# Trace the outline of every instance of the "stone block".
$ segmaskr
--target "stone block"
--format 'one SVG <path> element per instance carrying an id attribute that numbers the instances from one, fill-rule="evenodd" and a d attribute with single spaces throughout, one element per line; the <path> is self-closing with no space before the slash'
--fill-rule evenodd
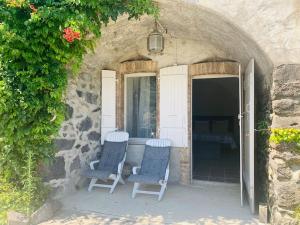
<path id="1" fill-rule="evenodd" d="M 88 139 L 92 141 L 100 141 L 101 134 L 95 131 L 93 131 L 88 134 Z"/>
<path id="2" fill-rule="evenodd" d="M 43 205 L 31 215 L 31 223 L 32 225 L 37 224 L 39 224 L 50 219 L 54 216 L 56 212 L 62 208 L 62 204 L 58 201 L 56 200 L 52 200 L 47 202 Z"/>
<path id="3" fill-rule="evenodd" d="M 92 128 L 92 125 L 93 123 L 90 117 L 86 117 L 85 119 L 80 122 L 79 127 L 78 126 L 79 131 L 87 131 Z"/>
<path id="4" fill-rule="evenodd" d="M 180 183 L 186 185 L 190 184 L 190 165 L 189 161 L 180 161 Z"/>
<path id="5" fill-rule="evenodd" d="M 71 172 L 76 169 L 80 169 L 81 165 L 80 163 L 80 159 L 78 155 L 73 161 L 70 167 L 70 172 Z"/>
<path id="6" fill-rule="evenodd" d="M 275 68 L 273 72 L 273 78 L 274 82 L 284 82 L 299 81 L 300 75 L 300 65 L 298 64 L 283 64 L 285 65 L 281 65 Z"/>
<path id="7" fill-rule="evenodd" d="M 98 95 L 92 94 L 94 93 L 86 92 L 85 95 L 85 101 L 89 103 L 90 104 L 97 104 Z"/>
<path id="8" fill-rule="evenodd" d="M 268 222 L 268 209 L 267 205 L 263 204 L 259 204 L 259 222 L 264 223 L 262 224 L 267 224 Z"/>
<path id="9" fill-rule="evenodd" d="M 77 176 L 77 179 L 75 183 L 75 189 L 78 190 L 84 189 L 89 185 L 90 181 L 91 180 L 87 178 L 82 176 Z"/>
<path id="10" fill-rule="evenodd" d="M 83 92 L 78 90 L 76 90 L 77 95 L 78 97 L 82 97 L 83 96 Z"/>
<path id="11" fill-rule="evenodd" d="M 292 211 L 288 212 L 287 210 L 282 210 L 275 208 L 274 210 L 273 208 L 273 213 L 271 219 L 271 224 L 274 225 L 299 225 L 299 221 L 298 221 L 293 217 L 293 213 Z"/>
<path id="12" fill-rule="evenodd" d="M 58 151 L 61 150 L 68 150 L 72 149 L 73 146 L 75 142 L 75 139 L 56 139 L 55 142 L 55 146 Z"/>
<path id="13" fill-rule="evenodd" d="M 300 116 L 300 101 L 296 100 L 288 99 L 282 99 L 278 100 L 274 100 L 273 103 L 273 110 L 276 115 L 289 116 Z"/>
<path id="14" fill-rule="evenodd" d="M 272 98 L 275 100 L 279 100 L 289 98 L 295 100 L 300 100 L 300 65 L 292 64 L 294 65 L 282 65 L 276 68 L 275 69 L 273 73 L 273 82 L 274 80 L 272 91 Z M 283 103 L 278 103 L 281 104 L 277 106 L 277 108 L 275 104 L 275 110 L 277 110 L 283 107 L 289 107 L 290 104 L 291 106 L 291 102 L 285 102 Z M 290 112 L 294 112 L 296 111 L 292 111 Z"/>
<path id="15" fill-rule="evenodd" d="M 295 128 L 299 129 L 300 127 L 300 116 L 293 116 L 295 117 L 288 116 L 290 117 L 284 116 L 286 117 L 274 115 L 273 118 L 272 124 L 272 128 Z"/>
<path id="16" fill-rule="evenodd" d="M 132 174 L 132 170 L 133 166 L 129 163 L 125 162 L 123 168 L 122 174 L 123 178 L 127 178 Z"/>
<path id="17" fill-rule="evenodd" d="M 280 181 L 287 181 L 291 179 L 292 177 L 292 172 L 290 168 L 284 165 L 280 165 L 277 169 L 277 179 Z"/>
<path id="18" fill-rule="evenodd" d="M 51 180 L 56 179 L 65 178 L 66 174 L 65 167 L 65 162 L 63 157 L 61 155 L 60 157 L 56 157 L 54 161 L 49 165 L 40 165 L 39 172 L 43 180 L 43 181 L 47 182 Z"/>
<path id="19" fill-rule="evenodd" d="M 84 145 L 81 149 L 82 154 L 83 153 L 91 151 L 90 150 L 90 149 L 89 145 Z"/>
<path id="20" fill-rule="evenodd" d="M 68 120 L 72 118 L 73 116 L 73 111 L 74 113 L 73 107 L 72 107 L 68 104 L 66 104 L 66 118 L 64 119 Z"/>
<path id="21" fill-rule="evenodd" d="M 29 218 L 25 215 L 24 214 L 13 211 L 9 211 L 7 215 L 7 219 L 8 225 L 29 225 Z"/>
<path id="22" fill-rule="evenodd" d="M 287 165 L 284 160 L 283 160 L 279 158 L 270 158 L 269 163 L 269 168 L 270 166 L 269 173 L 273 173 L 268 175 L 272 175 L 273 178 L 278 180 L 281 181 L 287 181 L 291 179 L 292 177 L 292 172 L 290 168 Z"/>
<path id="23" fill-rule="evenodd" d="M 101 108 L 99 107 L 98 107 L 91 112 L 99 112 Z"/>
<path id="24" fill-rule="evenodd" d="M 277 202 L 278 206 L 287 209 L 291 209 L 295 207 L 299 204 L 300 204 L 300 184 L 298 184 L 294 182 L 281 182 L 274 185 L 274 190 L 277 195 Z"/>
<path id="25" fill-rule="evenodd" d="M 271 143 L 270 144 L 271 147 L 269 157 L 271 162 L 271 159 L 275 159 L 275 158 L 283 160 L 289 165 L 292 164 L 299 164 L 300 166 L 300 154 L 297 154 L 296 151 L 297 145 L 292 143 L 283 143 L 279 144 Z"/>
<path id="26" fill-rule="evenodd" d="M 285 83 L 281 82 L 275 83 L 273 84 L 272 93 L 272 98 L 273 100 L 285 98 L 298 98 L 300 95 L 300 81 L 296 81 L 294 82 L 289 82 Z"/>

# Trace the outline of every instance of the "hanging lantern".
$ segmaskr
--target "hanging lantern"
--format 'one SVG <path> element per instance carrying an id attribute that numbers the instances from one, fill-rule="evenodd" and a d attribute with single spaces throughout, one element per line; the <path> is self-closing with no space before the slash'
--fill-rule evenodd
<path id="1" fill-rule="evenodd" d="M 147 43 L 147 47 L 150 55 L 151 54 L 163 54 L 164 46 L 164 39 L 163 34 L 159 31 L 158 27 L 158 23 L 159 22 L 155 21 L 155 25 L 154 29 L 148 36 Z"/>

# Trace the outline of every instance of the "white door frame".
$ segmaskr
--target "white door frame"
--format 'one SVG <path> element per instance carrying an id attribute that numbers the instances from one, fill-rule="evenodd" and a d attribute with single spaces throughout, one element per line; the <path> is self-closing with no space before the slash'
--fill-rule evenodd
<path id="1" fill-rule="evenodd" d="M 219 75 L 221 74 L 212 74 L 206 75 L 194 76 L 191 78 L 190 103 L 190 146 L 191 151 L 190 158 L 190 173 L 191 185 L 194 181 L 193 176 L 193 132 L 192 126 L 193 122 L 193 107 L 192 109 L 193 101 L 193 80 L 200 79 L 210 79 L 229 78 L 235 78 L 239 79 L 239 89 L 240 91 L 241 89 L 240 84 L 241 86 L 241 82 L 242 77 L 241 72 L 241 65 L 239 65 L 239 75 L 225 74 Z M 242 182 L 242 146 L 240 141 L 240 178 L 241 196 L 242 194 L 242 189 L 243 191 Z M 243 94 L 239 91 L 239 111 L 241 114 L 242 104 L 241 99 Z M 240 131 L 240 139 L 242 138 L 241 135 L 241 128 Z M 241 197 L 241 206 L 242 204 L 242 195 Z"/>

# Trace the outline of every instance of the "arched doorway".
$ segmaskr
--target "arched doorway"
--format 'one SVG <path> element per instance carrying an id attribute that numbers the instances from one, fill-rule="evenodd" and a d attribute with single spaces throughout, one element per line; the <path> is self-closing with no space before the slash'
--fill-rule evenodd
<path id="1" fill-rule="evenodd" d="M 165 37 L 166 41 L 165 51 L 163 55 L 155 56 L 149 56 L 146 47 L 146 39 L 152 28 L 153 24 L 153 20 L 148 17 L 144 17 L 139 21 L 128 22 L 126 18 L 122 18 L 116 23 L 111 25 L 104 29 L 103 37 L 99 42 L 97 46 L 95 55 L 90 55 L 86 57 L 86 62 L 100 68 L 111 69 L 117 71 L 121 62 L 142 56 L 146 56 L 157 63 L 157 70 L 174 65 L 188 65 L 205 61 L 218 61 L 219 58 L 228 59 L 238 62 L 241 66 L 241 74 L 244 74 L 246 66 L 251 58 L 255 58 L 256 66 L 255 68 L 257 93 L 260 96 L 258 104 L 262 104 L 268 99 L 271 77 L 272 63 L 256 43 L 243 31 L 219 15 L 200 7 L 183 3 L 180 7 L 180 14 L 177 13 L 178 7 L 175 5 L 168 5 L 167 1 L 160 2 L 161 14 L 160 22 L 168 28 L 168 33 Z M 177 151 L 179 151 L 174 171 L 180 171 L 180 174 L 174 180 L 187 184 L 191 182 L 191 149 L 182 148 Z"/>

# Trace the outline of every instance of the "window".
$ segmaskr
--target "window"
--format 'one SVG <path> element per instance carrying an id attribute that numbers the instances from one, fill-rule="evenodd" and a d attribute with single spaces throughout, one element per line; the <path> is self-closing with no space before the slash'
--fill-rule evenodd
<path id="1" fill-rule="evenodd" d="M 126 75 L 125 92 L 125 106 L 126 130 L 132 138 L 150 138 L 155 137 L 156 127 L 156 78 L 155 74 L 133 74 L 131 75 Z"/>

